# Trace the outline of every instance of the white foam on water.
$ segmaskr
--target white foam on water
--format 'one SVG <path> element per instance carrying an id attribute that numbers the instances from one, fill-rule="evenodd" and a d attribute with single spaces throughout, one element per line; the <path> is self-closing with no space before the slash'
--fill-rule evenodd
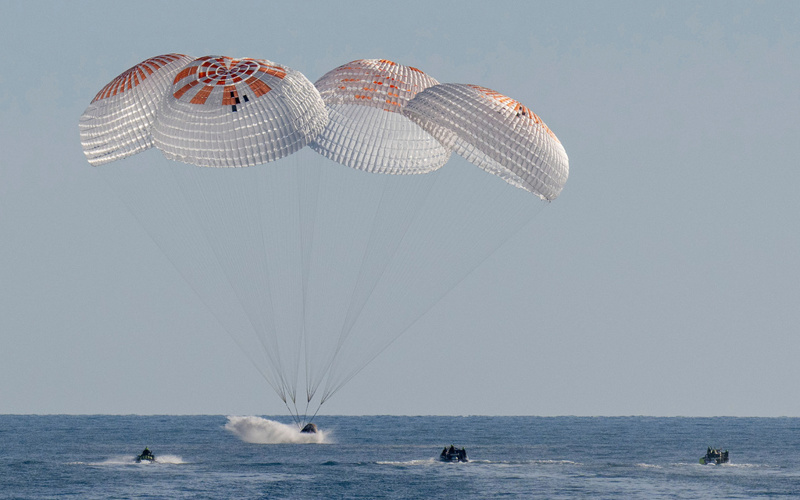
<path id="1" fill-rule="evenodd" d="M 125 465 L 129 465 L 135 463 L 135 455 L 128 455 L 124 456 L 119 456 L 111 457 L 101 461 L 95 462 L 78 462 L 85 465 L 96 466 L 106 466 Z"/>
<path id="2" fill-rule="evenodd" d="M 429 465 L 439 463 L 439 459 L 430 458 L 426 459 L 419 459 L 404 461 L 379 461 L 375 463 L 382 465 L 402 466 L 415 465 Z"/>
<path id="3" fill-rule="evenodd" d="M 543 459 L 513 460 L 493 460 L 469 458 L 469 463 L 505 466 L 530 465 L 557 466 L 578 466 L 583 465 L 582 463 L 569 460 Z"/>
<path id="4" fill-rule="evenodd" d="M 186 462 L 180 456 L 174 455 L 157 455 L 155 458 L 155 464 L 185 464 Z"/>
<path id="5" fill-rule="evenodd" d="M 119 456 L 111 457 L 101 461 L 95 462 L 85 462 L 81 461 L 69 462 L 68 465 L 108 466 L 133 465 L 171 464 L 183 464 L 187 463 L 180 456 L 174 455 L 157 455 L 155 462 L 145 461 L 137 463 L 135 455 L 125 455 L 123 456 Z"/>
<path id="6" fill-rule="evenodd" d="M 328 433 L 320 430 L 315 433 L 301 433 L 298 427 L 255 416 L 228 416 L 228 421 L 225 425 L 225 429 L 231 432 L 245 442 L 256 444 L 282 444 L 286 443 L 303 444 L 325 444 L 330 443 Z"/>

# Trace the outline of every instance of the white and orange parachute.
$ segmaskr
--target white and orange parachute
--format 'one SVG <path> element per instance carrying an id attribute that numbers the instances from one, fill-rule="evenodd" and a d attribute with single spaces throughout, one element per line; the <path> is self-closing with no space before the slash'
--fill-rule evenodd
<path id="1" fill-rule="evenodd" d="M 169 54 L 149 59 L 133 67 L 115 79 L 98 94 L 84 113 L 79 123 L 84 151 L 91 164 L 98 165 L 140 152 L 154 145 L 162 151 L 167 158 L 201 166 L 240 167 L 256 165 L 282 158 L 304 147 L 319 134 L 327 122 L 324 104 L 314 86 L 302 73 L 265 60 L 207 56 L 193 60 L 185 55 Z"/>
<path id="2" fill-rule="evenodd" d="M 157 113 L 160 109 L 175 76 L 193 58 L 180 54 L 166 54 L 148 59 L 124 72 L 109 83 L 96 95 L 81 117 L 79 124 L 83 149 L 86 156 L 90 163 L 95 166 L 124 158 L 143 151 L 153 146 L 151 131 Z"/>
<path id="3" fill-rule="evenodd" d="M 382 59 L 361 59 L 336 67 L 312 84 L 303 74 L 279 63 L 259 59 L 169 54 L 147 59 L 117 77 L 96 95 L 79 121 L 81 143 L 90 165 L 99 166 L 156 147 L 168 159 L 190 164 L 166 167 L 158 162 L 139 162 L 136 168 L 99 168 L 182 276 L 279 395 L 299 424 L 406 330 L 531 218 L 531 203 L 556 199 L 568 177 L 568 160 L 562 144 L 537 115 L 513 99 L 477 85 L 442 84 L 419 69 Z M 250 167 L 267 163 L 269 167 L 229 169 L 192 167 Z M 450 161 L 452 151 L 480 168 L 473 168 L 461 158 Z"/>
<path id="4" fill-rule="evenodd" d="M 405 174 L 427 173 L 442 167 L 449 159 L 450 151 L 435 138 L 402 114 L 402 109 L 421 91 L 439 83 L 418 69 L 385 60 L 356 60 L 341 66 L 327 73 L 315 83 L 325 103 L 329 116 L 329 122 L 326 128 L 311 145 L 314 150 L 326 157 L 355 169 L 378 173 Z"/>
<path id="5" fill-rule="evenodd" d="M 553 200 L 559 195 L 568 177 L 568 160 L 565 150 L 555 135 L 536 114 L 520 103 L 495 91 L 475 85 L 453 84 L 435 85 L 422 92 L 405 107 L 404 114 L 434 136 L 444 145 L 474 164 L 502 178 L 511 184 L 535 194 L 547 200 Z"/>
<path id="6" fill-rule="evenodd" d="M 429 173 L 445 165 L 452 150 L 481 168 L 547 200 L 556 199 L 568 177 L 568 160 L 565 150 L 553 132 L 526 106 L 493 90 L 470 84 L 441 84 L 415 67 L 400 65 L 388 60 L 365 59 L 353 61 L 324 74 L 313 86 L 301 72 L 261 59 L 207 56 L 196 59 L 180 54 L 168 54 L 150 58 L 121 74 L 100 91 L 80 119 L 81 142 L 89 163 L 95 166 L 136 154 L 155 145 L 167 158 L 201 166 L 232 167 L 252 166 L 280 159 L 308 145 L 322 155 L 344 165 L 369 172 L 399 174 Z"/>

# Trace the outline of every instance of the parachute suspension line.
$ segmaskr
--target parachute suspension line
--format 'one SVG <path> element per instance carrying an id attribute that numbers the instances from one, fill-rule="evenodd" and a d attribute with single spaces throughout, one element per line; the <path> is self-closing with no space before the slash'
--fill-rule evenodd
<path id="1" fill-rule="evenodd" d="M 342 337 L 347 335 L 346 332 L 349 331 L 348 325 L 353 312 L 356 294 L 364 280 L 364 267 L 371 245 L 374 240 L 378 218 L 376 215 L 370 225 L 370 234 L 368 244 L 364 247 L 360 261 L 359 274 L 354 287 L 352 289 L 350 295 L 348 311 L 341 329 L 339 333 L 339 339 L 335 349 L 328 357 L 319 373 L 319 379 L 314 382 L 311 394 L 309 398 L 309 404 L 312 398 L 311 395 L 315 394 L 319 386 L 327 373 L 337 354 L 342 342 Z M 382 185 L 380 201 L 378 207 L 377 213 L 380 213 L 380 209 L 383 204 L 388 186 L 388 182 L 383 182 Z M 380 175 L 382 174 L 363 173 L 361 175 Z M 320 409 L 318 405 L 317 411 Z"/>
<path id="2" fill-rule="evenodd" d="M 286 401 L 284 399 L 284 402 L 293 420 L 298 427 L 301 427 L 302 424 L 300 419 L 299 412 L 297 412 L 296 405 L 294 412 L 292 409 Z"/>
<path id="3" fill-rule="evenodd" d="M 316 410 L 312 416 L 306 421 L 309 423 L 313 421 L 313 420 L 317 415 L 323 403 L 322 400 L 318 405 Z"/>
<path id="4" fill-rule="evenodd" d="M 272 289 L 273 279 L 266 250 L 267 246 L 267 240 L 264 227 L 264 207 L 263 184 L 258 181 L 273 171 L 266 164 L 244 171 L 235 171 L 235 173 L 253 172 L 256 176 L 256 182 L 252 184 L 257 186 L 255 200 L 248 206 L 233 211 L 241 216 L 251 212 L 256 220 L 248 222 L 258 230 L 256 240 L 260 245 L 259 257 L 255 260 L 261 265 L 262 279 L 256 280 L 256 286 L 260 299 L 254 306 L 254 315 L 268 308 L 266 314 L 266 323 L 260 333 L 272 332 L 272 344 L 275 352 L 271 359 L 275 359 L 278 372 L 282 383 L 293 402 L 297 399 L 295 393 L 296 379 L 291 380 L 292 371 L 285 369 L 282 353 L 284 347 L 279 344 L 280 337 L 275 320 L 275 313 L 276 307 L 274 299 L 276 295 Z M 250 263 L 242 260 L 244 274 L 247 275 L 249 269 L 245 270 Z M 242 248 L 242 256 L 249 248 Z M 241 200 L 246 200 L 243 195 Z M 236 199 L 235 195 L 232 199 Z"/>
<path id="5" fill-rule="evenodd" d="M 370 237 L 368 229 L 374 226 L 385 182 L 389 176 L 371 174 L 324 160 L 330 167 L 325 169 L 319 198 L 326 211 L 318 213 L 324 222 L 321 226 L 324 230 L 315 232 L 315 249 L 310 271 L 315 301 L 310 306 L 314 308 L 311 313 L 317 323 L 309 329 L 312 341 L 306 343 L 308 357 L 315 360 L 308 375 L 308 400 L 312 401 L 322 381 L 326 378 L 337 340 L 343 324 L 348 307 L 352 307 L 349 301 L 359 276 L 358 271 L 364 263 L 363 256 Z"/>
<path id="6" fill-rule="evenodd" d="M 312 361 L 310 351 L 313 340 L 309 338 L 309 326 L 308 322 L 310 282 L 311 276 L 311 264 L 315 249 L 315 238 L 321 194 L 320 187 L 325 176 L 325 167 L 332 167 L 323 161 L 315 153 L 307 158 L 304 164 L 306 175 L 301 176 L 302 182 L 298 187 L 298 201 L 300 212 L 302 260 L 303 325 L 302 335 L 303 345 L 303 355 L 305 367 L 306 409 L 314 394 L 311 384 Z"/>
<path id="7" fill-rule="evenodd" d="M 387 178 L 376 217 L 373 223 L 370 233 L 370 241 L 365 249 L 358 281 L 351 298 L 351 306 L 340 336 L 337 349 L 343 344 L 356 321 L 394 257 L 414 221 L 420 216 L 422 207 L 430 193 L 433 182 L 422 174 L 403 178 Z M 401 220 L 384 220 L 383 216 L 389 217 L 393 213 L 384 205 L 397 206 L 397 200 L 387 201 L 389 188 L 400 184 L 391 182 L 395 180 L 400 181 L 414 181 L 421 180 L 425 182 L 410 182 L 406 183 L 414 188 L 412 192 L 417 193 L 414 197 L 408 196 L 408 201 L 399 211 Z M 376 254 L 377 250 L 384 247 L 387 255 L 382 257 L 381 261 L 376 263 L 378 267 L 371 279 L 367 279 L 365 266 L 370 256 Z M 364 281 L 368 281 L 363 299 L 358 302 L 354 302 L 357 291 Z M 398 234 L 393 239 L 391 233 Z M 403 190 L 402 195 L 410 194 Z M 389 227 L 393 227 L 391 231 L 385 230 Z M 382 233 L 378 228 L 383 228 Z"/>
<path id="8" fill-rule="evenodd" d="M 393 269 L 387 272 L 394 286 L 381 298 L 396 305 L 385 309 L 380 322 L 375 320 L 356 325 L 355 337 L 351 339 L 347 351 L 357 342 L 360 350 L 372 349 L 368 363 L 348 364 L 339 359 L 332 368 L 321 401 L 326 401 L 401 335 L 413 326 L 432 309 L 453 289 L 463 281 L 536 215 L 546 203 L 522 189 L 512 189 L 502 180 L 462 161 L 454 164 L 450 164 L 437 172 L 445 182 L 437 182 L 424 213 L 440 214 L 442 220 L 419 219 L 420 224 L 411 229 Z M 413 257 L 421 255 L 428 259 L 423 261 Z M 386 334 L 376 335 L 382 330 L 391 330 Z M 534 204 L 540 210 L 531 211 Z"/>
<path id="9" fill-rule="evenodd" d="M 261 175 L 267 166 L 260 165 L 253 168 L 256 175 L 257 195 L 255 199 L 256 208 L 251 213 L 256 220 L 250 224 L 257 229 L 258 235 L 257 239 L 262 246 L 262 251 L 257 253 L 262 257 L 258 260 L 261 264 L 267 284 L 266 298 L 264 295 L 260 280 L 256 280 L 257 288 L 260 293 L 259 298 L 260 309 L 266 306 L 270 307 L 268 317 L 274 318 L 275 305 L 270 287 L 270 270 L 266 252 L 267 245 L 264 224 L 264 218 L 262 214 L 265 210 L 263 199 L 261 195 L 263 191 L 262 180 L 265 175 Z M 270 360 L 277 358 L 278 373 L 289 400 L 295 403 L 294 385 L 286 380 L 286 372 L 282 368 L 282 363 L 279 346 L 277 342 L 277 328 L 273 318 L 272 327 L 275 333 L 272 344 L 275 351 L 273 355 L 269 354 L 269 348 L 266 344 L 266 339 L 262 339 L 261 343 Z M 259 330 L 260 335 L 266 335 L 265 330 Z M 246 216 L 244 211 L 239 211 L 242 217 Z"/>
<path id="10" fill-rule="evenodd" d="M 371 357 L 369 361 L 359 368 L 351 372 L 343 379 L 329 390 L 327 385 L 320 402 L 320 406 L 359 373 L 374 359 L 391 346 L 403 334 L 410 329 L 431 310 L 435 307 L 455 288 L 464 281 L 479 267 L 485 262 L 510 239 L 521 231 L 524 226 L 530 224 L 530 220 L 521 226 L 502 241 L 489 253 L 473 266 L 466 274 L 443 293 L 411 323 L 398 333 L 376 353 Z"/>
<path id="11" fill-rule="evenodd" d="M 320 374 L 313 371 L 318 359 L 311 351 L 318 349 L 319 338 L 306 338 L 311 341 L 306 343 L 306 355 L 307 365 L 306 382 L 307 406 L 314 397 L 319 384 L 317 377 L 322 378 L 325 372 L 324 363 Z M 314 246 L 315 252 L 312 252 L 312 257 L 317 256 L 321 257 L 317 264 L 317 268 L 309 270 L 318 272 L 331 269 L 335 264 L 332 256 L 336 254 L 331 250 L 332 246 L 331 240 L 325 237 L 324 231 L 320 236 L 315 233 Z M 320 183 L 328 187 L 333 184 L 332 178 L 343 166 L 330 164 L 322 170 Z M 315 287 L 323 298 L 327 297 L 329 293 L 324 280 L 321 285 L 315 282 Z M 319 203 L 323 195 L 329 194 L 329 190 L 319 189 L 317 193 L 317 206 L 326 206 L 331 209 L 331 204 Z M 311 329 L 308 333 L 312 335 L 322 334 Z M 313 266 L 317 262 L 313 260 L 309 262 L 309 266 Z M 332 325 L 324 325 L 323 328 L 330 328 Z"/>
<path id="12" fill-rule="evenodd" d="M 151 240 L 220 326 L 245 354 L 253 366 L 278 395 L 285 401 L 285 397 L 274 380 L 253 357 L 251 352 L 245 348 L 239 337 L 232 332 L 228 321 L 223 320 L 220 313 L 210 300 L 208 295 L 201 292 L 201 284 L 191 276 L 214 276 L 213 263 L 219 267 L 219 263 L 195 254 L 189 263 L 180 249 L 198 247 L 190 242 L 191 236 L 198 237 L 198 231 L 192 233 L 186 220 L 194 220 L 194 211 L 190 209 L 182 190 L 167 189 L 164 171 L 177 167 L 173 165 L 158 165 L 154 168 L 147 164 L 144 168 L 152 168 L 153 172 L 148 172 L 146 176 L 148 180 L 144 186 L 141 185 L 143 174 L 132 168 L 101 167 L 97 169 L 101 174 L 103 180 L 122 202 Z M 170 250 L 167 246 L 168 241 L 184 240 L 184 244 Z M 167 230 L 160 233 L 169 235 L 168 240 L 158 234 L 158 229 L 166 226 Z M 112 183 L 112 179 L 123 183 L 126 189 Z M 192 264 L 199 266 L 200 270 L 192 268 Z M 168 176 L 178 185 L 174 176 Z M 131 200 L 125 195 L 134 196 Z"/>
<path id="13" fill-rule="evenodd" d="M 426 203 L 434 185 L 439 178 L 433 174 L 418 174 L 403 176 L 389 176 L 386 180 L 378 209 L 370 231 L 370 240 L 365 248 L 358 280 L 351 296 L 350 307 L 326 372 L 335 361 L 360 315 L 369 302 L 376 287 L 383 277 L 413 224 L 422 214 L 422 208 Z M 359 290 L 362 297 L 356 297 Z M 369 264 L 375 269 L 369 269 Z"/>
<path id="14" fill-rule="evenodd" d="M 404 246 L 414 246 L 414 238 L 418 236 L 420 220 L 423 214 L 430 213 L 426 206 L 433 202 L 429 198 L 435 193 L 443 188 L 438 188 L 442 183 L 442 174 L 438 171 L 413 177 L 424 181 L 422 185 L 423 189 L 415 191 L 422 193 L 421 199 L 414 199 L 408 203 L 399 205 L 402 211 L 412 214 L 401 231 L 400 237 L 391 250 L 391 255 L 373 285 L 370 296 L 387 271 L 394 271 L 407 268 L 414 263 L 409 262 L 407 256 L 401 255 L 395 259 L 399 249 Z M 352 375 L 338 382 L 334 373 L 330 374 L 319 405 L 323 403 L 356 374 L 378 356 L 382 350 L 378 350 L 369 353 L 365 360 L 357 367 Z M 357 324 L 358 316 L 349 327 L 348 335 L 341 338 L 336 348 L 337 354 L 341 351 L 348 339 L 349 334 Z M 377 297 L 377 304 L 386 303 L 385 297 Z M 391 325 L 380 325 L 379 328 L 391 328 Z M 403 197 L 408 197 L 411 193 L 403 192 Z M 335 364 L 331 369 L 332 373 L 335 368 Z M 395 268 L 390 270 L 390 264 Z M 390 277 L 388 281 L 395 281 Z M 393 338 L 387 346 L 394 340 Z"/>
<path id="15" fill-rule="evenodd" d="M 297 155 L 290 155 L 291 176 L 294 186 L 294 190 L 297 200 L 296 204 L 285 203 L 287 210 L 293 210 L 293 215 L 296 215 L 296 222 L 294 226 L 298 228 L 294 238 L 289 238 L 295 242 L 294 249 L 288 243 L 285 248 L 288 255 L 294 257 L 294 262 L 300 262 L 292 266 L 300 275 L 295 277 L 295 285 L 299 287 L 299 297 L 293 301 L 293 305 L 299 308 L 295 312 L 295 321 L 291 323 L 285 333 L 290 339 L 294 338 L 292 363 L 293 367 L 293 393 L 296 397 L 299 387 L 298 380 L 301 368 L 301 359 L 303 355 L 303 345 L 305 334 L 305 278 L 303 274 L 304 251 L 303 216 L 302 191 L 301 187 L 303 173 L 301 169 L 301 165 L 297 159 Z"/>
<path id="16" fill-rule="evenodd" d="M 250 264 L 258 265 L 260 261 L 244 263 L 243 256 L 253 242 L 253 222 L 247 215 L 258 217 L 252 214 L 253 196 L 248 196 L 243 187 L 253 186 L 253 182 L 247 182 L 240 177 L 255 173 L 255 169 L 228 169 L 180 165 L 188 175 L 193 184 L 183 178 L 177 181 L 186 199 L 191 197 L 190 187 L 194 186 L 196 203 L 189 205 L 198 210 L 192 210 L 193 217 L 202 219 L 199 224 L 215 257 L 260 343 L 262 352 L 268 358 L 277 394 L 285 400 L 289 391 L 274 333 L 267 339 L 267 332 L 274 332 L 274 324 L 270 324 L 272 314 L 258 314 L 261 304 L 271 304 L 269 287 L 269 282 L 264 279 L 249 280 L 251 273 L 269 277 L 263 268 L 252 269 Z M 246 284 L 254 284 L 256 289 L 245 290 Z M 179 169 L 171 169 L 177 177 Z M 256 303 L 248 302 L 248 297 Z M 265 292 L 262 281 L 267 288 Z"/>
<path id="17" fill-rule="evenodd" d="M 413 233 L 419 218 L 424 213 L 423 209 L 429 202 L 428 198 L 437 190 L 432 188 L 442 182 L 440 172 L 436 171 L 431 173 L 413 176 L 423 180 L 422 189 L 417 191 L 424 193 L 420 200 L 414 200 L 406 204 L 401 204 L 401 210 L 412 214 L 407 223 L 403 225 L 400 237 L 390 250 L 390 254 L 372 285 L 367 298 L 371 297 L 376 287 L 394 259 L 400 247 L 406 240 L 407 235 L 413 238 Z M 335 382 L 334 377 L 329 375 L 320 402 L 320 406 L 359 372 L 378 356 L 382 350 L 370 354 L 355 372 L 339 383 Z M 331 365 L 335 362 L 336 357 L 346 342 L 349 335 L 356 323 L 361 312 L 366 304 L 366 299 L 356 316 L 352 318 L 352 323 L 348 325 L 347 333 L 340 336 Z M 400 266 L 403 267 L 406 263 L 401 261 Z M 403 194 L 411 194 L 404 191 Z M 387 346 L 391 344 L 392 339 Z"/>
<path id="18" fill-rule="evenodd" d="M 300 173 L 295 155 L 290 156 L 274 163 L 257 167 L 258 177 L 257 195 L 259 222 L 259 240 L 264 250 L 260 253 L 270 290 L 269 314 L 273 319 L 276 355 L 280 361 L 278 369 L 284 377 L 291 400 L 296 405 L 297 401 L 298 379 L 302 349 L 303 309 L 303 287 L 301 271 L 302 255 L 301 203 L 293 198 L 299 198 Z"/>
<path id="19" fill-rule="evenodd" d="M 301 315 L 299 328 L 298 363 L 302 361 L 306 399 L 306 409 L 308 405 L 308 374 L 310 370 L 308 351 L 309 338 L 308 333 L 310 264 L 314 250 L 314 237 L 317 223 L 322 171 L 318 162 L 318 156 L 308 148 L 304 148 L 293 156 L 298 159 L 294 171 L 297 178 L 296 188 L 299 232 L 297 254 L 300 258 L 300 271 Z"/>
<path id="20" fill-rule="evenodd" d="M 261 343 L 265 353 L 272 362 L 269 366 L 275 366 L 280 362 L 272 357 L 264 335 L 264 329 L 254 317 L 250 308 L 243 299 L 241 287 L 233 283 L 235 279 L 234 270 L 222 263 L 238 262 L 240 269 L 244 264 L 235 258 L 236 252 L 233 244 L 226 245 L 220 245 L 219 237 L 220 233 L 219 228 L 215 227 L 213 231 L 208 228 L 206 223 L 202 225 L 211 247 L 227 278 Z M 198 205 L 206 210 L 204 217 L 206 221 L 213 222 L 216 210 L 207 210 L 211 207 L 221 209 L 224 207 L 217 205 L 213 205 L 206 187 L 201 178 L 207 174 L 228 174 L 228 171 L 206 170 L 202 168 L 190 168 L 193 180 L 201 197 L 201 201 Z M 281 388 L 280 395 L 282 399 L 286 400 L 286 384 L 282 377 L 280 368 L 276 372 Z M 232 196 L 230 192 L 223 196 L 219 200 L 242 200 L 243 196 Z M 245 210 L 240 208 L 239 210 L 229 210 L 244 215 Z M 221 182 L 215 188 L 221 190 L 225 183 Z M 226 178 L 219 181 L 230 181 Z M 231 218 L 223 216 L 223 220 Z M 234 175 L 239 172 L 229 172 Z M 234 239 L 232 243 L 238 243 Z"/>
<path id="21" fill-rule="evenodd" d="M 304 426 L 306 426 L 304 425 L 312 420 L 310 419 L 307 420 L 306 418 L 308 414 L 308 410 L 310 403 L 310 401 L 308 401 L 307 400 L 306 405 L 304 412 L 304 416 L 302 424 Z M 313 415 L 312 418 L 313 420 Z"/>

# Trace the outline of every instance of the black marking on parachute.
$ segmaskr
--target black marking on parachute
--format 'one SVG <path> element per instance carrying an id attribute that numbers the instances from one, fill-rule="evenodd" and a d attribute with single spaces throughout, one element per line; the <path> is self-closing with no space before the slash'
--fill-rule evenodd
<path id="1" fill-rule="evenodd" d="M 238 97 L 235 97 L 235 92 L 233 91 L 229 91 L 229 94 L 230 98 L 234 98 L 235 100 L 235 104 L 233 105 L 231 105 L 232 111 L 233 112 L 237 112 L 237 108 L 236 104 L 237 104 L 241 103 L 240 102 Z"/>
<path id="2" fill-rule="evenodd" d="M 249 102 L 249 100 L 247 96 L 248 95 L 244 95 L 242 96 L 245 102 Z"/>

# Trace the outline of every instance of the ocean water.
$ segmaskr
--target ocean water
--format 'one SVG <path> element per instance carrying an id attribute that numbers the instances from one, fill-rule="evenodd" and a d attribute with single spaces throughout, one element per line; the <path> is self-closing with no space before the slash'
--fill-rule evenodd
<path id="1" fill-rule="evenodd" d="M 166 416 L 62 416 L 0 415 L 0 498 L 500 498 L 597 499 L 800 498 L 800 418 L 492 417 L 318 416 L 315 421 L 321 430 L 319 435 L 301 435 L 286 417 Z M 709 445 L 730 449 L 731 464 L 703 466 L 697 461 Z M 470 463 L 443 463 L 436 460 L 443 446 L 466 446 Z M 146 445 L 156 454 L 157 463 L 136 465 L 134 458 Z"/>

